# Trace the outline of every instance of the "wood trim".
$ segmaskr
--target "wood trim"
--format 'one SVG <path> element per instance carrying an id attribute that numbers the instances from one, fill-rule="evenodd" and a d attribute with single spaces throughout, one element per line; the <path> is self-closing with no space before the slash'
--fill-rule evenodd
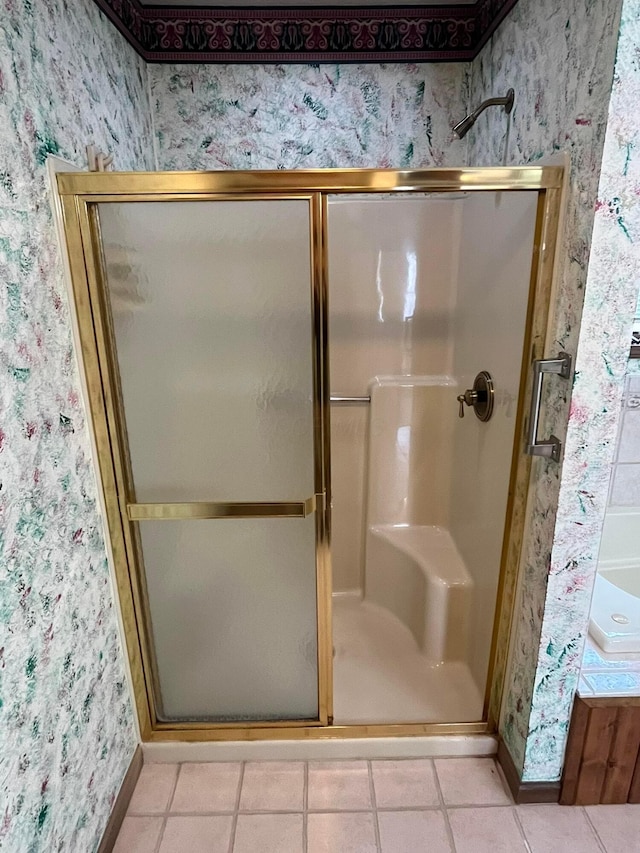
<path id="1" fill-rule="evenodd" d="M 640 748 L 640 725 L 638 725 L 638 713 L 636 709 L 623 707 L 618 712 L 618 721 L 609 756 L 608 771 L 604 780 L 601 803 L 612 804 L 628 801 L 631 784 L 629 780 L 633 779 Z"/>
<path id="2" fill-rule="evenodd" d="M 98 849 L 98 853 L 109 853 L 113 850 L 131 799 L 143 766 L 143 756 L 142 747 L 138 745 L 123 780 L 115 801 Z"/>
<path id="3" fill-rule="evenodd" d="M 640 697 L 584 699 L 577 696 L 574 703 L 569 731 L 562 785 L 560 803 L 566 805 L 617 804 L 629 802 L 640 802 Z"/>
<path id="4" fill-rule="evenodd" d="M 523 782 L 520 774 L 504 741 L 500 738 L 498 743 L 497 760 L 502 770 L 511 794 L 516 804 L 557 803 L 560 795 L 560 782 Z"/>
<path id="5" fill-rule="evenodd" d="M 589 711 L 585 703 L 576 699 L 573 706 L 569 729 L 568 744 L 565 756 L 560 804 L 573 804 L 576 800 L 576 792 L 580 769 L 582 750 L 573 748 L 574 743 L 583 743 L 586 735 Z"/>
<path id="6" fill-rule="evenodd" d="M 576 786 L 576 803 L 581 804 L 600 803 L 607 770 L 607 762 L 615 732 L 617 713 L 616 709 L 611 707 L 591 708 L 588 716 L 584 739 L 579 773 Z"/>

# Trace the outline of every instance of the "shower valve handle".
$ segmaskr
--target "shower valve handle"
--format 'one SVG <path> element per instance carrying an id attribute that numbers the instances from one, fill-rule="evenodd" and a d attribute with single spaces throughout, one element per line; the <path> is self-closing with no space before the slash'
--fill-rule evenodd
<path id="1" fill-rule="evenodd" d="M 459 418 L 464 418 L 464 405 L 470 406 L 474 406 L 478 398 L 478 392 L 471 389 L 467 389 L 464 394 L 457 395 L 457 400 L 459 403 L 459 412 L 458 414 Z"/>
<path id="2" fill-rule="evenodd" d="M 459 410 L 458 414 L 460 418 L 464 418 L 464 405 L 472 407 L 477 418 L 482 421 L 488 421 L 491 417 L 493 411 L 494 401 L 494 388 L 491 376 L 487 371 L 480 371 L 476 376 L 472 388 L 457 396 L 457 400 L 459 403 Z"/>

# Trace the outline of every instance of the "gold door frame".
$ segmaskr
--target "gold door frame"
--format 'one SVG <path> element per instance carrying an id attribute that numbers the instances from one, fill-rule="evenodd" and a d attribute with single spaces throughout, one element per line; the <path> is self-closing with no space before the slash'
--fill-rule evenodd
<path id="1" fill-rule="evenodd" d="M 141 734 L 144 741 L 184 741 L 322 738 L 487 733 L 496 729 L 503 692 L 531 463 L 523 452 L 525 401 L 531 386 L 531 359 L 542 357 L 549 312 L 564 169 L 560 166 L 526 166 L 513 168 L 428 169 L 415 171 L 342 169 L 328 170 L 206 172 L 61 173 L 57 175 L 92 418 L 94 425 L 118 589 Z M 328 319 L 327 195 L 365 193 L 457 192 L 530 191 L 539 195 L 519 396 L 497 601 L 483 719 L 473 723 L 428 723 L 333 726 L 330 540 L 330 453 L 327 325 Z M 306 199 L 310 203 L 314 369 L 314 415 L 315 495 L 305 502 L 285 505 L 139 504 L 135 503 L 109 309 L 105 300 L 104 271 L 96 204 L 108 202 L 256 200 L 260 199 Z M 316 544 L 319 715 L 317 720 L 245 723 L 160 722 L 156 716 L 154 699 L 158 686 L 137 523 L 142 518 L 208 517 L 272 515 L 304 516 L 316 509 Z"/>

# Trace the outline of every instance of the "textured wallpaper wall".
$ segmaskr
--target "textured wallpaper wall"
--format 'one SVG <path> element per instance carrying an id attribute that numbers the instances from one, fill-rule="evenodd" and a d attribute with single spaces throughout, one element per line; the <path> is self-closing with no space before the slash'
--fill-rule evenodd
<path id="1" fill-rule="evenodd" d="M 621 316 L 612 326 L 607 322 L 622 302 L 611 298 L 611 276 L 596 277 L 590 272 L 582 331 L 580 324 L 617 39 L 620 4 L 617 0 L 570 0 L 561 4 L 548 0 L 521 0 L 472 66 L 471 103 L 512 86 L 517 93 L 508 153 L 508 163 L 528 163 L 566 149 L 572 161 L 564 244 L 561 248 L 558 299 L 549 352 L 564 349 L 575 354 L 580 333 L 580 351 L 557 517 L 553 509 L 558 499 L 560 467 L 552 462 L 534 460 L 533 510 L 524 553 L 522 590 L 516 605 L 516 631 L 502 733 L 517 765 L 524 768 L 524 780 L 556 780 L 560 774 L 570 712 L 588 620 L 587 615 L 606 496 L 610 461 L 609 443 L 618 405 L 609 410 L 617 375 L 625 361 L 629 342 L 620 340 Z M 503 154 L 505 135 L 504 117 L 494 110 L 483 115 L 470 135 L 470 163 L 492 163 Z M 547 379 L 547 415 L 543 433 L 565 438 L 569 385 Z M 598 200 L 598 210 L 615 211 L 615 201 Z"/>
<path id="2" fill-rule="evenodd" d="M 467 100 L 467 64 L 262 66 L 254 65 L 149 65 L 149 72 L 157 135 L 158 169 L 280 169 L 346 167 L 417 167 L 429 165 L 460 165 L 466 161 L 466 142 L 454 141 L 450 128 L 464 113 Z"/>
<path id="3" fill-rule="evenodd" d="M 90 0 L 0 0 L 0 804 L 0 848 L 11 853 L 87 852 L 95 849 L 136 744 L 133 717 L 111 596 L 88 439 L 72 342 L 68 308 L 45 182 L 45 161 L 49 151 L 82 165 L 88 141 L 115 152 L 120 168 L 151 168 L 152 135 L 144 65 Z"/>
<path id="4" fill-rule="evenodd" d="M 625 0 L 596 208 L 591 251 L 577 355 L 577 370 L 572 400 L 553 547 L 525 757 L 526 779 L 549 779 L 560 774 L 569 709 L 580 662 L 573 650 L 581 652 L 587 629 L 589 607 L 606 504 L 618 419 L 620 415 L 629 342 L 640 278 L 640 158 L 636 149 L 640 122 L 636 108 L 640 98 L 640 71 L 636 57 L 640 36 L 640 1 Z M 564 658 L 561 652 L 563 646 L 570 651 Z"/>

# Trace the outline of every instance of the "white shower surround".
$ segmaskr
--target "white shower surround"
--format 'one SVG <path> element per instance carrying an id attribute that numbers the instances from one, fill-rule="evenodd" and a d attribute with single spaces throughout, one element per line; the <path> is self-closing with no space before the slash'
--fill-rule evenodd
<path id="1" fill-rule="evenodd" d="M 329 331 L 332 393 L 371 396 L 369 416 L 334 406 L 332 412 L 332 450 L 339 449 L 332 460 L 334 589 L 363 589 L 365 600 L 387 608 L 410 628 L 425 657 L 433 663 L 459 661 L 467 665 L 480 696 L 485 692 L 502 549 L 536 220 L 537 193 L 505 192 L 425 196 L 345 198 L 329 202 Z M 472 386 L 477 372 L 487 369 L 495 381 L 495 409 L 491 421 L 483 424 L 468 408 L 464 420 L 458 417 L 457 393 Z M 366 477 L 357 454 L 365 447 L 367 463 Z M 364 561 L 358 546 L 364 529 Z M 349 563 L 354 558 L 360 561 L 356 574 Z"/>
<path id="2" fill-rule="evenodd" d="M 390 611 L 409 628 L 425 660 L 432 666 L 454 661 L 467 661 L 470 619 L 474 582 L 449 531 L 451 508 L 449 500 L 455 412 L 458 385 L 451 377 L 411 376 L 397 379 L 375 380 L 370 387 L 371 403 L 369 435 L 364 575 L 364 598 Z M 479 697 L 483 687 L 481 675 L 477 685 Z M 476 711 L 476 719 L 480 719 L 481 705 Z"/>

